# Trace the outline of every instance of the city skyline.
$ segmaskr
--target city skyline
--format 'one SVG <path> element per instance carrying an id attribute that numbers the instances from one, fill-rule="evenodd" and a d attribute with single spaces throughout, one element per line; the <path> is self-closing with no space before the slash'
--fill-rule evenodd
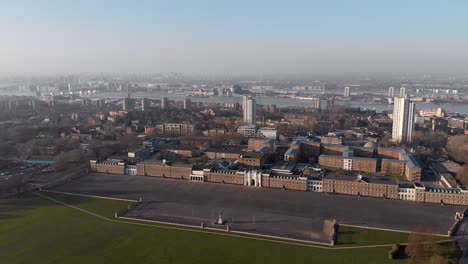
<path id="1" fill-rule="evenodd" d="M 61 0 L 0 1 L 0 216 L 1 263 L 267 263 L 468 263 L 468 37 L 466 33 L 468 2 L 459 0 L 448 1 L 294 0 L 183 1 Z"/>
<path id="2" fill-rule="evenodd" d="M 468 6 L 461 1 L 442 3 L 435 1 L 422 1 L 382 3 L 363 1 L 325 3 L 316 1 L 311 2 L 275 3 L 265 1 L 225 3 L 206 1 L 191 3 L 140 2 L 136 5 L 120 2 L 103 1 L 98 3 L 83 0 L 79 3 L 55 1 L 38 1 L 29 3 L 21 2 L 0 4 L 0 30 L 7 37 L 0 44 L 0 73 L 35 72 L 179 72 L 193 74 L 309 74 L 336 74 L 369 73 L 380 74 L 385 72 L 408 73 L 431 72 L 440 73 L 462 73 L 468 69 L 468 39 L 460 33 L 468 22 L 463 12 Z"/>

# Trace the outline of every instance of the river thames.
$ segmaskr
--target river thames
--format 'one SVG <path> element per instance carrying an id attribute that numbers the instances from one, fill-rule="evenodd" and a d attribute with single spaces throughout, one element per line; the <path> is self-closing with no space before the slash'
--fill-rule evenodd
<path id="1" fill-rule="evenodd" d="M 185 98 L 190 98 L 192 102 L 215 103 L 235 102 L 240 103 L 242 102 L 242 96 L 236 96 L 231 97 L 217 96 L 204 97 L 194 96 L 186 96 L 185 94 L 181 94 L 161 92 L 133 92 L 131 95 L 132 98 L 139 98 L 160 99 L 166 97 L 175 101 L 181 101 Z M 312 106 L 312 100 L 291 98 L 264 96 L 258 96 L 254 98 L 257 100 L 257 104 L 264 105 L 274 104 L 278 107 L 308 107 Z M 441 107 L 447 112 L 456 112 L 461 114 L 468 115 L 468 103 L 442 103 L 438 104 L 434 103 L 419 102 L 415 102 L 417 110 L 429 110 Z M 376 110 L 377 112 L 388 111 L 393 111 L 393 105 L 385 103 L 350 101 L 345 101 L 335 100 L 335 104 L 339 105 L 356 108 Z M 95 93 L 83 95 L 92 98 L 104 98 L 112 100 L 122 99 L 128 95 L 124 92 L 105 92 L 103 93 Z M 0 90 L 0 96 L 4 95 L 29 96 L 34 96 L 34 93 L 26 92 L 10 91 Z"/>
<path id="2" fill-rule="evenodd" d="M 228 97 L 219 96 L 201 97 L 188 96 L 181 94 L 159 92 L 155 93 L 145 92 L 133 92 L 131 95 L 132 98 L 140 98 L 159 99 L 166 97 L 171 100 L 177 101 L 181 101 L 185 98 L 190 98 L 192 102 L 217 103 L 235 102 L 240 103 L 242 102 L 242 97 L 238 96 Z M 312 106 L 311 100 L 279 97 L 263 96 L 254 97 L 257 101 L 257 104 L 264 105 L 274 104 L 278 107 L 287 107 L 291 106 L 300 107 L 308 107 Z M 434 109 L 441 107 L 447 112 L 459 112 L 457 113 L 468 115 L 468 103 L 442 103 L 438 104 L 434 103 L 419 102 L 415 102 L 416 108 L 418 110 L 427 110 Z M 369 103 L 353 101 L 345 101 L 335 100 L 335 104 L 351 107 L 376 110 L 377 112 L 388 111 L 393 111 L 393 105 L 384 103 L 377 103 L 369 102 Z M 114 92 L 110 93 L 106 92 L 87 95 L 91 98 L 121 99 L 128 95 L 124 92 Z"/>

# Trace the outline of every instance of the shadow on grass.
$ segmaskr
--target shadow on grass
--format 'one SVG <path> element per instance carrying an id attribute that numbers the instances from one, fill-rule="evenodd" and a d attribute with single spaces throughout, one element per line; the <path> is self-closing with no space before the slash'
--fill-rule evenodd
<path id="1" fill-rule="evenodd" d="M 400 245 L 399 250 L 398 248 L 397 259 L 406 260 L 410 258 L 410 257 L 411 256 L 407 255 L 406 250 L 406 246 L 404 245 Z"/>
<path id="2" fill-rule="evenodd" d="M 459 246 L 457 241 L 452 241 L 450 242 L 444 242 L 439 244 L 441 248 L 442 254 L 445 257 L 452 259 L 459 259 L 462 255 L 463 252 L 462 251 Z"/>
<path id="3" fill-rule="evenodd" d="M 49 204 L 38 197 L 32 197 L 31 194 L 22 194 L 0 199 L 0 220 L 7 220 L 22 217 L 22 215 L 20 212 L 34 209 L 37 206 L 41 206 Z"/>
<path id="4" fill-rule="evenodd" d="M 4 198 L 0 199 L 0 217 L 5 213 L 11 214 L 17 211 L 29 210 L 34 208 L 34 206 L 31 202 L 31 197 L 24 198 L 20 196 L 21 197 L 15 196 L 17 197 Z"/>
<path id="5" fill-rule="evenodd" d="M 353 235 L 357 234 L 358 232 L 350 230 L 340 231 L 340 228 L 338 228 L 338 232 L 337 241 L 336 245 L 354 245 L 358 243 L 354 242 L 353 241 Z"/>
<path id="6" fill-rule="evenodd" d="M 37 195 L 33 193 L 28 192 L 22 194 L 5 198 L 0 199 L 0 221 L 10 219 L 23 217 L 22 212 L 36 209 L 36 208 L 48 206 L 63 206 L 63 205 L 45 198 Z M 41 194 L 67 204 L 75 206 L 79 208 L 83 205 L 88 203 L 92 203 L 94 198 L 67 195 L 63 194 L 43 193 L 39 193 Z M 111 217 L 110 215 L 106 217 Z"/>

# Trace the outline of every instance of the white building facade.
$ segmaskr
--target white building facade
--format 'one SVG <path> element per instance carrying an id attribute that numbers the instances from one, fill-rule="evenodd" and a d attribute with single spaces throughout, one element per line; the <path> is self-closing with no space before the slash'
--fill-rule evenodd
<path id="1" fill-rule="evenodd" d="M 344 97 L 350 97 L 350 87 L 348 86 L 347 85 L 344 89 Z"/>
<path id="2" fill-rule="evenodd" d="M 262 172 L 258 170 L 249 170 L 244 172 L 244 185 L 257 187 L 261 187 L 262 185 Z"/>
<path id="3" fill-rule="evenodd" d="M 415 201 L 416 199 L 415 189 L 413 188 L 411 188 L 399 187 L 398 194 L 398 198 L 401 200 Z"/>
<path id="4" fill-rule="evenodd" d="M 308 179 L 308 191 L 315 192 L 322 192 L 323 190 L 323 184 L 322 180 L 314 179 Z"/>

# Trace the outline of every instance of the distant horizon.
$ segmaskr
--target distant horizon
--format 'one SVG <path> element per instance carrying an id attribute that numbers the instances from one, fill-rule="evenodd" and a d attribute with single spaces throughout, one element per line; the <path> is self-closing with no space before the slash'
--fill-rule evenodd
<path id="1" fill-rule="evenodd" d="M 443 2 L 432 0 L 379 2 L 366 0 L 346 1 L 296 1 L 285 3 L 269 1 L 237 1 L 230 3 L 209 0 L 193 2 L 173 1 L 140 1 L 136 3 L 121 1 L 40 1 L 0 3 L 0 30 L 2 37 L 0 44 L 0 74 L 26 73 L 39 74 L 96 73 L 119 74 L 170 72 L 200 76 L 278 75 L 368 75 L 431 74 L 466 75 L 468 71 L 468 36 L 463 33 L 468 22 L 468 2 L 462 1 Z"/>
<path id="2" fill-rule="evenodd" d="M 215 74 L 193 73 L 187 72 L 96 72 L 67 72 L 0 72 L 0 78 L 49 78 L 71 76 L 96 77 L 138 77 L 161 76 L 161 78 L 170 78 L 174 77 L 186 79 L 194 78 L 211 79 L 215 80 L 232 81 L 236 79 L 241 79 L 259 82 L 264 81 L 269 81 L 285 79 L 296 79 L 301 80 L 301 78 L 312 79 L 316 81 L 331 80 L 348 80 L 355 79 L 356 81 L 375 80 L 383 79 L 403 82 L 407 80 L 414 80 L 463 81 L 468 81 L 468 72 L 462 73 L 449 72 L 445 73 L 420 72 L 410 73 L 389 72 L 383 73 L 321 73 L 278 73 L 258 74 L 248 73 L 244 74 L 240 73 L 236 74 L 219 73 Z"/>

